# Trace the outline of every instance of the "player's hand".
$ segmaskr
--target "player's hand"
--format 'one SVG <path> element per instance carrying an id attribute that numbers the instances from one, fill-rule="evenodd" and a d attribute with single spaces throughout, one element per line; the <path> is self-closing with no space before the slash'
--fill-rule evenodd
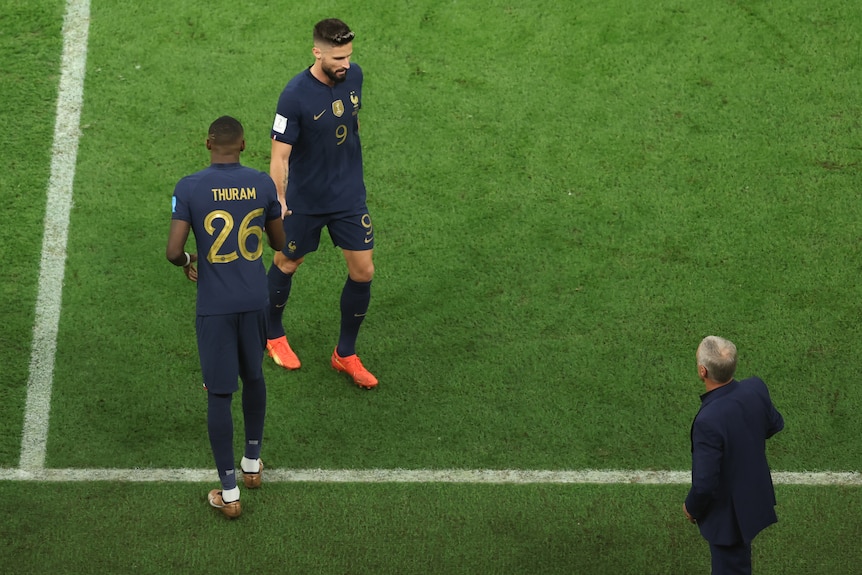
<path id="1" fill-rule="evenodd" d="M 280 201 L 282 213 L 282 219 L 292 214 L 292 211 L 287 208 L 286 202 L 282 201 Z"/>
<path id="2" fill-rule="evenodd" d="M 190 261 L 188 266 L 184 266 L 183 270 L 187 278 L 191 281 L 196 282 L 198 275 L 197 270 L 193 263 L 197 261 L 197 254 L 190 254 Z"/>

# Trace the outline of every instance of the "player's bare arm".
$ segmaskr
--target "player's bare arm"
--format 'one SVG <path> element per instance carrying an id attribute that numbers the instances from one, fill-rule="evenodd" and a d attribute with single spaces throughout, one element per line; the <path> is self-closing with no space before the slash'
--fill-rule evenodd
<path id="1" fill-rule="evenodd" d="M 289 160 L 292 149 L 292 145 L 277 141 L 272 139 L 270 170 L 270 175 L 276 186 L 278 198 L 282 208 L 282 218 L 291 214 L 286 204 L 286 193 L 288 177 L 288 172 Z"/>
<path id="2" fill-rule="evenodd" d="M 190 281 L 197 281 L 197 269 L 191 264 L 197 260 L 197 254 L 187 254 L 184 248 L 189 235 L 191 226 L 188 222 L 180 220 L 171 220 L 168 243 L 166 249 L 166 258 L 173 264 L 177 266 L 182 266 L 185 274 Z"/>
<path id="3" fill-rule="evenodd" d="M 275 219 L 265 222 L 265 229 L 268 239 L 270 247 L 279 253 L 284 247 L 286 242 L 286 238 L 283 225 L 281 219 Z"/>

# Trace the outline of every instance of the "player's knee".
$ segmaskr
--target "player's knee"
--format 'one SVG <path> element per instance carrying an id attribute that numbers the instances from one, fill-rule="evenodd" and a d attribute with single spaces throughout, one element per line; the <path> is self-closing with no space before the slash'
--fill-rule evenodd
<path id="1" fill-rule="evenodd" d="M 352 280 L 361 283 L 366 283 L 372 281 L 374 273 L 374 267 L 373 263 L 369 263 L 366 265 L 349 270 L 349 274 Z"/>

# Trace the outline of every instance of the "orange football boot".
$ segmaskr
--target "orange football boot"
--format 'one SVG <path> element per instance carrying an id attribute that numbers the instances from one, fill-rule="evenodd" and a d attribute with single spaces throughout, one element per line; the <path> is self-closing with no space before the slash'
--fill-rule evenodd
<path id="1" fill-rule="evenodd" d="M 299 369 L 301 365 L 299 358 L 293 351 L 289 345 L 285 335 L 278 338 L 267 340 L 266 347 L 269 355 L 274 361 L 278 365 L 286 369 L 291 370 Z"/>
<path id="2" fill-rule="evenodd" d="M 331 364 L 334 369 L 347 374 L 351 377 L 356 385 L 366 389 L 371 389 L 378 385 L 378 379 L 364 367 L 356 354 L 351 355 L 347 357 L 342 357 L 337 354 L 337 347 L 331 357 Z"/>

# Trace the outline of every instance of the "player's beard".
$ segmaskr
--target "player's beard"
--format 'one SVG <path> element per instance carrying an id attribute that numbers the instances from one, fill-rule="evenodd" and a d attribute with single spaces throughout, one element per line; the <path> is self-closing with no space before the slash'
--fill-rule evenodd
<path id="1" fill-rule="evenodd" d="M 347 76 L 347 70 L 339 69 L 344 71 L 344 74 L 340 76 L 337 75 L 335 71 L 324 68 L 323 70 L 326 75 L 332 82 L 336 83 L 340 83 L 345 81 Z"/>

